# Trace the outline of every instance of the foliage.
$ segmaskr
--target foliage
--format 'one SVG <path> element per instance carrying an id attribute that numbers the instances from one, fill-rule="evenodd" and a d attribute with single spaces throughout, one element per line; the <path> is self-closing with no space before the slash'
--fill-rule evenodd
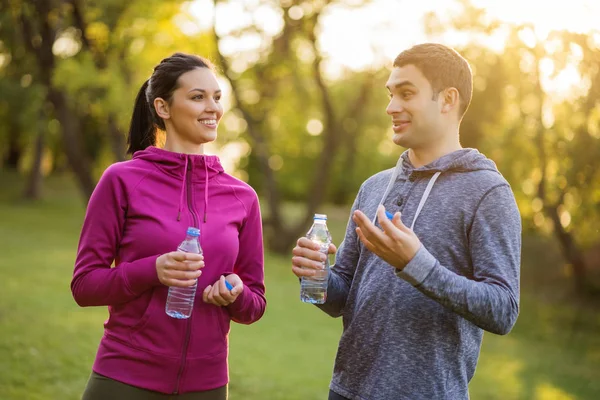
<path id="1" fill-rule="evenodd" d="M 264 197 L 268 244 L 284 251 L 305 228 L 311 214 L 324 203 L 349 204 L 363 180 L 375 172 L 392 166 L 401 151 L 391 144 L 384 85 L 389 68 L 345 72 L 335 77 L 324 74 L 327 61 L 319 46 L 321 16 L 341 4 L 359 9 L 369 2 L 344 0 L 314 2 L 301 0 L 257 2 L 216 1 L 210 15 L 192 16 L 192 3 L 180 1 L 51 1 L 48 17 L 56 36 L 52 37 L 53 59 L 50 84 L 42 79 L 49 67 L 39 63 L 33 50 L 40 46 L 41 29 L 28 42 L 24 22 L 36 23 L 34 8 L 24 1 L 16 0 L 0 2 L 0 116 L 7 123 L 0 125 L 0 144 L 4 165 L 9 167 L 20 153 L 21 170 L 31 169 L 35 141 L 42 130 L 46 140 L 47 165 L 81 174 L 65 146 L 64 121 L 47 99 L 50 85 L 65 96 L 70 115 L 77 120 L 79 151 L 88 158 L 93 182 L 110 162 L 121 159 L 134 96 L 159 60 L 178 50 L 206 55 L 219 65 L 229 110 L 222 123 L 216 148 L 224 157 L 233 156 L 236 175 L 248 181 Z M 544 38 L 537 37 L 532 26 L 504 24 L 464 0 L 457 1 L 463 7 L 454 15 L 429 14 L 424 23 L 432 40 L 444 41 L 449 33 L 458 32 L 469 38 L 457 47 L 472 64 L 474 75 L 473 101 L 460 129 L 463 146 L 477 147 L 494 160 L 513 187 L 527 232 L 557 233 L 571 237 L 579 251 L 599 242 L 600 182 L 600 47 L 597 33 L 554 32 Z M 552 80 L 569 74 L 578 73 L 576 84 L 565 94 L 551 91 Z M 292 221 L 281 220 L 284 201 L 302 201 L 306 209 Z M 501 49 L 489 48 L 487 40 L 499 35 L 505 39 Z M 245 16 L 240 26 L 227 24 L 229 12 Z M 262 23 L 266 15 L 275 25 Z"/>
<path id="2" fill-rule="evenodd" d="M 579 34 L 561 31 L 553 31 L 545 38 L 538 38 L 532 25 L 510 25 L 491 20 L 484 10 L 477 9 L 464 0 L 460 17 L 450 16 L 447 22 L 434 15 L 428 16 L 429 32 L 432 36 L 446 34 L 450 31 L 466 33 L 471 40 L 459 49 L 474 65 L 474 91 L 473 104 L 460 131 L 464 142 L 474 143 L 494 160 L 512 185 L 524 222 L 525 230 L 555 235 L 568 268 L 566 274 L 575 276 L 576 288 L 580 290 L 594 290 L 598 283 L 589 282 L 590 272 L 600 271 L 600 260 L 586 256 L 585 250 L 600 241 L 600 233 L 596 227 L 600 218 L 600 139 L 599 121 L 600 99 L 600 43 L 594 39 L 599 33 Z M 504 48 L 496 53 L 479 42 L 482 36 L 505 35 Z M 562 78 L 575 79 L 570 89 L 559 92 L 551 87 Z"/>

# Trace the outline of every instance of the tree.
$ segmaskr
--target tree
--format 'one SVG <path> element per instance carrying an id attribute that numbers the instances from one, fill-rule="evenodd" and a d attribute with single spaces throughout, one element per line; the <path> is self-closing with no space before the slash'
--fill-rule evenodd
<path id="1" fill-rule="evenodd" d="M 501 24 L 490 20 L 483 11 L 464 1 L 461 15 L 452 17 L 452 22 L 446 23 L 431 15 L 429 20 L 432 34 L 438 34 L 447 28 L 470 33 L 471 39 L 483 34 L 489 36 L 496 34 L 501 28 L 508 32 L 504 48 L 500 53 L 482 58 L 487 66 L 480 68 L 481 57 L 468 57 L 476 63 L 474 105 L 480 102 L 495 103 L 496 115 L 491 118 L 489 114 L 470 112 L 482 137 L 473 142 L 489 153 L 512 184 L 527 230 L 554 234 L 573 275 L 575 287 L 578 291 L 587 291 L 590 287 L 583 249 L 598 241 L 597 221 L 600 216 L 600 190 L 595 182 L 600 182 L 600 131 L 598 127 L 600 120 L 600 51 L 589 35 L 566 32 L 553 32 L 544 40 L 537 37 L 533 26 Z M 561 98 L 548 87 L 552 79 L 573 70 L 578 71 L 581 83 L 570 90 L 569 96 Z M 494 84 L 492 91 L 479 93 L 484 96 L 476 102 L 478 81 L 482 88 Z M 461 50 L 466 54 L 481 46 L 474 40 Z M 470 124 L 466 126 L 472 133 L 474 125 Z"/>
<path id="2" fill-rule="evenodd" d="M 57 87 L 52 78 L 56 65 L 56 59 L 53 53 L 53 47 L 59 33 L 59 29 L 64 23 L 67 16 L 67 11 L 63 3 L 56 5 L 49 1 L 38 0 L 31 3 L 13 2 L 11 10 L 14 26 L 19 28 L 23 45 L 36 60 L 37 68 L 34 75 L 45 88 L 47 101 L 53 106 L 53 113 L 61 123 L 62 140 L 66 155 L 82 191 L 86 197 L 90 196 L 95 185 L 92 178 L 90 161 L 82 150 L 82 144 L 80 122 L 70 108 L 67 97 L 63 91 Z M 43 137 L 38 135 L 38 147 L 43 147 Z"/>
<path id="3" fill-rule="evenodd" d="M 7 162 L 15 164 L 20 142 L 13 140 L 22 131 L 33 132 L 23 147 L 39 149 L 36 153 L 41 155 L 46 132 L 55 118 L 59 122 L 62 151 L 54 154 L 55 161 L 61 160 L 64 155 L 86 201 L 91 195 L 97 178 L 107 164 L 125 159 L 125 132 L 128 126 L 135 95 L 143 80 L 150 76 L 152 65 L 176 51 L 211 53 L 205 35 L 187 36 L 179 29 L 175 20 L 182 12 L 180 1 L 167 2 L 156 0 L 123 2 L 119 0 L 108 0 L 99 4 L 82 0 L 55 1 L 41 0 L 30 2 L 4 0 L 1 5 L 4 12 L 0 21 L 0 40 L 4 46 L 0 50 L 9 64 L 0 68 L 4 75 L 1 84 L 19 89 L 20 75 L 26 72 L 32 79 L 31 87 L 40 88 L 49 106 L 29 102 L 26 109 L 31 111 L 29 120 L 4 136 L 14 150 L 7 155 Z M 17 108 L 16 96 L 3 104 Z M 40 109 L 46 117 L 43 123 L 39 123 Z M 17 123 L 11 113 L 10 122 Z"/>
<path id="4" fill-rule="evenodd" d="M 344 165 L 351 168 L 359 134 L 358 126 L 368 108 L 365 102 L 370 97 L 374 87 L 372 74 L 365 74 L 350 87 L 354 90 L 347 90 L 350 79 L 345 80 L 344 102 L 335 101 L 335 83 L 328 82 L 323 75 L 323 57 L 318 46 L 317 32 L 322 14 L 333 2 L 287 1 L 271 3 L 271 7 L 282 19 L 282 30 L 272 38 L 255 22 L 230 35 L 258 35 L 266 45 L 261 48 L 258 57 L 241 68 L 233 65 L 242 55 L 236 54 L 236 60 L 232 60 L 220 51 L 224 38 L 219 35 L 217 26 L 213 23 L 213 32 L 217 45 L 219 63 L 232 88 L 236 109 L 246 123 L 252 146 L 248 167 L 250 183 L 266 196 L 267 211 L 265 221 L 268 247 L 277 252 L 287 253 L 296 239 L 303 234 L 314 214 L 327 198 L 335 169 L 334 164 L 344 148 Z M 284 198 L 302 198 L 303 212 L 294 225 L 283 219 Z M 347 186 L 337 186 L 337 202 L 347 201 Z M 228 2 L 215 1 L 215 9 Z M 246 10 L 250 15 L 257 10 Z M 310 180 L 303 179 L 311 174 Z"/>

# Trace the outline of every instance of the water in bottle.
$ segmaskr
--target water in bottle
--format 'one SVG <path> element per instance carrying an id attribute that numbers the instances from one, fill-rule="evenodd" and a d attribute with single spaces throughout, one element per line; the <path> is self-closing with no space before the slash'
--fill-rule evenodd
<path id="1" fill-rule="evenodd" d="M 190 318 L 192 312 L 197 286 L 197 281 L 193 286 L 187 287 L 169 287 L 168 295 L 166 305 L 166 313 L 173 318 L 182 319 Z M 199 239 L 200 232 L 199 229 L 192 227 L 188 227 L 185 240 L 178 246 L 177 250 L 179 251 L 191 253 L 202 254 L 202 250 L 200 246 Z"/>
<path id="2" fill-rule="evenodd" d="M 317 270 L 315 275 L 311 277 L 302 277 L 301 282 L 301 292 L 300 297 L 303 302 L 315 304 L 321 304 L 325 303 L 327 295 L 327 288 L 330 268 L 328 258 L 323 264 L 323 270 Z M 329 247 L 332 241 L 332 239 L 326 224 L 327 216 L 323 214 L 315 214 L 314 218 L 314 222 L 307 234 L 307 238 L 320 245 L 320 252 L 327 256 Z"/>

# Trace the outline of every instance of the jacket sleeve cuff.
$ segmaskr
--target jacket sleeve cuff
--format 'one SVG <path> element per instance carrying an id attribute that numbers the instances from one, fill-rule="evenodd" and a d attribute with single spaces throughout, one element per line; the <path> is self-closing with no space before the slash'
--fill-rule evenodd
<path id="1" fill-rule="evenodd" d="M 235 300 L 232 304 L 227 305 L 227 309 L 233 314 L 241 313 L 245 308 L 249 300 L 247 296 L 251 296 L 250 288 L 244 285 L 244 289 Z"/>
<path id="2" fill-rule="evenodd" d="M 158 257 L 156 255 L 148 257 L 129 263 L 124 263 L 127 265 L 121 265 L 127 286 L 132 294 L 138 295 L 151 288 L 160 285 L 156 269 L 156 261 Z"/>
<path id="3" fill-rule="evenodd" d="M 422 245 L 415 255 L 403 269 L 395 272 L 398 277 L 405 280 L 414 286 L 418 286 L 426 279 L 436 266 L 437 261 L 433 255 Z"/>

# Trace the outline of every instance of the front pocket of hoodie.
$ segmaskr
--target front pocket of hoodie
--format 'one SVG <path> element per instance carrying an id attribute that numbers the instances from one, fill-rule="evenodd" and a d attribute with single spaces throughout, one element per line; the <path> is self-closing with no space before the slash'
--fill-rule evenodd
<path id="1" fill-rule="evenodd" d="M 201 302 L 197 302 L 191 319 L 192 327 L 188 353 L 190 357 L 195 358 L 212 357 L 227 351 L 227 335 L 229 323 L 229 318 L 225 309 L 214 305 Z"/>
<path id="2" fill-rule="evenodd" d="M 138 322 L 133 326 L 130 332 L 130 341 L 132 346 L 151 353 L 163 354 L 169 356 L 180 356 L 182 343 L 187 321 L 175 319 L 168 316 L 165 311 L 166 298 L 168 290 L 162 287 L 153 289 L 151 298 L 145 311 Z"/>

